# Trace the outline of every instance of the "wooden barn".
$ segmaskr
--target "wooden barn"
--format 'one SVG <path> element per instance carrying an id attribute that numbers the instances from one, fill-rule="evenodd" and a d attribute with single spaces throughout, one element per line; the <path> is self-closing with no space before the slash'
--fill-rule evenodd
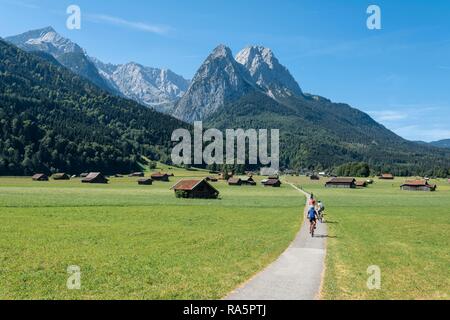
<path id="1" fill-rule="evenodd" d="M 91 172 L 93 173 L 89 173 L 86 177 L 81 180 L 82 183 L 101 184 L 107 184 L 109 180 L 102 174 L 98 172 Z"/>
<path id="2" fill-rule="evenodd" d="M 384 180 L 394 180 L 394 175 L 393 175 L 389 173 L 383 173 L 379 178 L 379 179 Z"/>
<path id="3" fill-rule="evenodd" d="M 138 179 L 138 181 L 137 181 L 139 185 L 152 185 L 153 181 L 151 178 L 141 178 L 143 179 Z"/>
<path id="4" fill-rule="evenodd" d="M 241 180 L 242 185 L 255 186 L 256 186 L 256 182 L 254 180 L 252 176 L 246 176 L 238 178 Z"/>
<path id="5" fill-rule="evenodd" d="M 356 179 L 352 178 L 332 178 L 332 179 L 327 182 L 326 181 L 325 187 L 330 188 L 356 188 Z"/>
<path id="6" fill-rule="evenodd" d="M 209 182 L 218 182 L 218 178 L 211 176 L 207 176 L 205 180 Z"/>
<path id="7" fill-rule="evenodd" d="M 233 186 L 241 186 L 242 184 L 242 180 L 239 178 L 231 178 L 227 180 L 228 184 L 228 185 Z"/>
<path id="8" fill-rule="evenodd" d="M 35 181 L 48 181 L 49 179 L 47 175 L 43 174 L 36 174 L 32 176 L 32 180 Z"/>
<path id="9" fill-rule="evenodd" d="M 219 195 L 219 191 L 217 190 L 205 180 L 181 180 L 171 188 L 175 191 L 176 198 L 189 198 L 194 199 L 192 198 L 205 199 L 217 199 Z"/>
<path id="10" fill-rule="evenodd" d="M 415 180 L 411 181 L 407 181 L 399 187 L 403 190 L 408 191 L 420 191 L 431 192 L 436 190 L 437 186 L 435 185 L 429 184 L 428 181 L 424 180 Z"/>
<path id="11" fill-rule="evenodd" d="M 161 181 L 168 182 L 169 180 L 169 175 L 165 173 L 156 172 L 158 173 L 153 173 L 151 176 L 152 180 L 157 181 Z"/>
<path id="12" fill-rule="evenodd" d="M 281 181 L 278 179 L 270 179 L 270 178 L 263 181 L 262 180 L 262 184 L 266 187 L 281 187 Z"/>
<path id="13" fill-rule="evenodd" d="M 129 177 L 144 177 L 144 173 L 142 172 L 136 172 L 129 174 Z"/>
<path id="14" fill-rule="evenodd" d="M 54 179 L 52 180 L 70 180 L 70 176 L 68 174 L 64 173 L 57 173 L 55 174 L 54 174 L 52 178 Z"/>
<path id="15" fill-rule="evenodd" d="M 367 187 L 368 184 L 367 181 L 356 181 L 356 187 L 360 188 L 364 188 Z"/>

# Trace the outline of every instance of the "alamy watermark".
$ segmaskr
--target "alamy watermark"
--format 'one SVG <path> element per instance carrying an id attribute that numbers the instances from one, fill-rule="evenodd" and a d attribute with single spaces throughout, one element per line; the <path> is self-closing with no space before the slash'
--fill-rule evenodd
<path id="1" fill-rule="evenodd" d="M 240 129 L 229 129 L 225 130 L 225 138 L 222 131 L 215 129 L 209 129 L 203 132 L 203 126 L 202 122 L 194 122 L 194 134 L 193 138 L 190 131 L 186 129 L 178 129 L 173 132 L 171 141 L 179 143 L 172 150 L 171 158 L 174 165 L 200 165 L 204 164 L 211 165 L 215 164 L 220 165 L 226 164 L 231 165 L 235 164 L 242 165 L 258 165 L 269 166 L 262 169 L 263 174 L 276 174 L 279 170 L 279 129 L 270 129 L 270 156 L 268 151 L 269 145 L 269 130 L 265 129 L 250 129 L 246 130 Z"/>
<path id="2" fill-rule="evenodd" d="M 66 25 L 67 29 L 72 30 L 80 30 L 81 28 L 81 10 L 79 6 L 77 5 L 70 5 L 69 7 L 68 5 L 66 12 L 69 16 L 66 21 Z"/>
<path id="3" fill-rule="evenodd" d="M 367 14 L 371 14 L 370 15 L 367 20 L 367 28 L 370 30 L 381 30 L 382 26 L 381 25 L 381 8 L 377 5 L 370 5 L 367 9 Z"/>
<path id="4" fill-rule="evenodd" d="M 80 290 L 81 288 L 81 270 L 80 266 L 72 265 L 67 268 L 67 272 L 69 276 L 66 283 L 67 287 L 67 289 L 72 290 Z"/>
<path id="5" fill-rule="evenodd" d="M 367 288 L 370 290 L 380 290 L 381 288 L 381 270 L 379 266 L 376 265 L 372 265 L 367 268 L 367 274 L 371 276 L 367 279 Z"/>

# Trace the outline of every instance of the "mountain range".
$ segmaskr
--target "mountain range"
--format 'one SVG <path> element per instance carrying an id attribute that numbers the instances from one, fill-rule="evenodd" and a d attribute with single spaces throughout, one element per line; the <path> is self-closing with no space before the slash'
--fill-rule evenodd
<path id="1" fill-rule="evenodd" d="M 72 42 L 57 35 L 53 29 L 46 28 L 6 39 L 37 57 L 36 51 L 40 51 L 39 58 L 59 67 L 64 66 L 107 92 L 109 96 L 122 96 L 170 115 L 188 124 L 198 120 L 204 121 L 206 126 L 222 129 L 233 128 L 256 128 L 279 129 L 281 134 L 281 165 L 285 168 L 298 169 L 307 168 L 311 170 L 330 169 L 352 162 L 364 162 L 370 165 L 374 173 L 389 172 L 399 175 L 447 175 L 450 168 L 450 151 L 405 140 L 375 121 L 368 115 L 346 104 L 336 103 L 320 96 L 305 93 L 286 67 L 282 65 L 270 49 L 260 46 L 247 46 L 234 57 L 231 49 L 224 45 L 217 46 L 201 65 L 190 82 L 170 71 L 147 67 L 134 63 L 119 65 L 108 64 L 87 56 L 84 50 Z M 93 69 L 89 74 L 84 73 L 85 68 L 73 68 L 78 64 L 62 57 L 68 52 L 82 56 L 84 61 L 88 61 Z M 91 79 L 91 75 L 98 75 L 103 82 L 99 84 L 98 76 Z"/>
<path id="2" fill-rule="evenodd" d="M 128 172 L 139 169 L 140 156 L 145 155 L 155 160 L 169 161 L 172 132 L 179 128 L 190 128 L 187 124 L 174 118 L 141 105 L 131 100 L 112 95 L 59 64 L 49 61 L 48 57 L 26 52 L 0 39 L 0 175 L 28 175 L 38 172 L 50 173 L 57 172 L 79 173 L 89 171 L 109 173 Z"/>
<path id="3" fill-rule="evenodd" d="M 51 27 L 31 31 L 15 36 L 4 38 L 9 42 L 28 52 L 44 52 L 51 55 L 61 64 L 77 74 L 87 79 L 101 88 L 113 94 L 119 95 L 134 100 L 139 103 L 153 108 L 159 111 L 169 112 L 176 101 L 180 99 L 189 86 L 189 81 L 169 70 L 147 67 L 132 62 L 121 65 L 108 64 L 87 55 L 86 51 L 77 44 L 61 36 Z"/>

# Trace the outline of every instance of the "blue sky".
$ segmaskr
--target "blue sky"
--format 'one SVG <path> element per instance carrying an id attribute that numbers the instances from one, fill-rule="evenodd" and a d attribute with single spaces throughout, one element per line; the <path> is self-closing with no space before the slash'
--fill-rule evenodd
<path id="1" fill-rule="evenodd" d="M 78 43 L 90 54 L 106 62 L 121 63 L 133 61 L 149 66 L 169 68 L 189 79 L 215 45 L 222 43 L 230 46 L 234 53 L 251 43 L 271 47 L 282 63 L 287 66 L 304 91 L 324 96 L 338 102 L 345 102 L 368 113 L 391 130 L 408 139 L 431 141 L 450 137 L 450 1 L 398 0 L 394 1 L 334 0 L 285 0 L 271 1 L 257 0 L 235 1 L 231 0 L 153 1 L 136 0 L 130 1 L 108 0 L 98 1 L 76 0 L 0 0 L 0 36 L 3 37 L 50 25 L 63 35 Z M 69 4 L 79 5 L 82 12 L 82 30 L 66 30 L 66 10 Z M 382 13 L 382 30 L 369 30 L 366 26 L 366 9 L 371 4 L 379 5 Z"/>

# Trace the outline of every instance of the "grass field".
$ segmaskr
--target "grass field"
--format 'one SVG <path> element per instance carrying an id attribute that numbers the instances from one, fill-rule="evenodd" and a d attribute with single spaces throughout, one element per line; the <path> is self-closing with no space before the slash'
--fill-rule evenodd
<path id="1" fill-rule="evenodd" d="M 439 189 L 434 193 L 401 191 L 399 187 L 404 180 L 399 178 L 394 181 L 381 181 L 376 179 L 375 184 L 364 189 L 348 190 L 328 189 L 324 187 L 325 179 L 315 182 L 303 177 L 290 177 L 286 178 L 313 193 L 325 203 L 328 223 L 329 237 L 327 243 L 326 275 L 322 295 L 324 299 L 450 299 L 450 184 L 445 180 L 436 180 Z M 381 290 L 368 290 L 366 283 L 368 278 L 367 268 L 372 265 L 378 265 L 381 270 Z"/>
<path id="2" fill-rule="evenodd" d="M 84 185 L 77 179 L 69 181 L 32 182 L 30 178 L 0 178 L 0 299 L 212 299 L 221 298 L 275 259 L 288 245 L 299 228 L 304 199 L 287 184 L 280 189 L 266 189 L 259 185 L 255 187 L 228 187 L 223 181 L 213 185 L 221 191 L 221 200 L 198 200 L 176 199 L 170 188 L 180 176 L 204 176 L 207 172 L 172 169 L 176 176 L 170 183 L 155 182 L 153 186 L 138 186 L 135 178 L 112 178 L 109 185 Z M 81 268 L 81 290 L 67 290 L 67 267 L 74 264 Z"/>

